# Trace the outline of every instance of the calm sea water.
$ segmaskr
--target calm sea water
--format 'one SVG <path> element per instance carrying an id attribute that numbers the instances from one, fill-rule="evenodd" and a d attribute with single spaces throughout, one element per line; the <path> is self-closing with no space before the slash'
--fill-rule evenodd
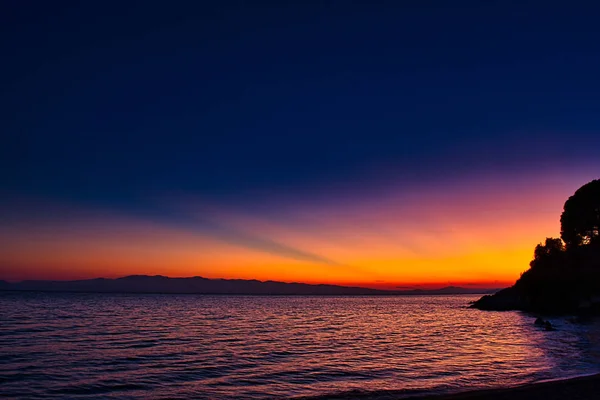
<path id="1" fill-rule="evenodd" d="M 476 296 L 354 297 L 301 297 L 203 296 L 16 293 L 1 293 L 0 298 L 0 396 L 15 398 L 210 398 L 280 398 L 342 394 L 378 393 L 393 390 L 402 395 L 450 392 L 472 388 L 495 387 L 591 373 L 600 371 L 600 328 L 598 324 L 574 324 L 565 319 L 555 319 L 558 331 L 546 333 L 533 325 L 533 317 L 515 312 L 483 312 L 465 308 Z"/>

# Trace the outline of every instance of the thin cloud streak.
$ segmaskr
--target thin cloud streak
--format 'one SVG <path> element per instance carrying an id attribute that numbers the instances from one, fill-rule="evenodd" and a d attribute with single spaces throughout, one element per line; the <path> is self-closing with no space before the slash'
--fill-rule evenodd
<path id="1" fill-rule="evenodd" d="M 234 228 L 215 223 L 215 222 L 204 220 L 200 221 L 196 220 L 195 228 L 209 232 L 212 237 L 226 242 L 232 244 L 248 248 L 249 249 L 261 251 L 269 253 L 294 260 L 325 264 L 332 266 L 345 266 L 335 261 L 323 256 L 286 245 L 267 238 L 250 233 L 241 231 Z"/>
<path id="2" fill-rule="evenodd" d="M 224 242 L 230 244 L 275 255 L 293 260 L 302 261 L 338 267 L 352 267 L 340 263 L 327 257 L 278 242 L 267 237 L 239 229 L 213 220 L 197 213 L 191 212 L 183 215 L 170 213 L 166 222 L 176 225 L 187 230 L 199 231 L 213 238 Z"/>

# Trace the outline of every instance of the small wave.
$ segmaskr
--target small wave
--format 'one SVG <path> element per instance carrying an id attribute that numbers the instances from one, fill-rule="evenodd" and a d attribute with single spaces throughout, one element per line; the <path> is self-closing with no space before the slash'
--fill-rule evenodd
<path id="1" fill-rule="evenodd" d="M 599 336 L 595 325 L 570 325 L 549 334 L 534 327 L 531 317 L 513 312 L 483 314 L 459 307 L 469 301 L 466 297 L 307 298 L 253 297 L 251 301 L 232 301 L 224 297 L 182 297 L 173 302 L 170 297 L 134 296 L 89 295 L 83 303 L 80 297 L 61 294 L 41 298 L 21 295 L 0 298 L 0 307 L 3 311 L 0 333 L 0 395 L 18 399 L 38 398 L 117 397 L 137 399 L 156 398 L 264 399 L 289 397 L 321 399 L 350 398 L 396 398 L 454 392 L 466 387 L 489 388 L 501 382 L 503 386 L 595 373 L 600 365 Z M 62 317 L 71 313 L 81 316 L 75 325 L 71 319 Z M 59 307 L 67 309 L 69 313 L 56 315 Z"/>
<path id="2" fill-rule="evenodd" d="M 383 390 L 375 390 L 353 389 L 354 390 L 332 392 L 313 396 L 309 396 L 293 397 L 292 400 L 347 400 L 358 399 L 381 400 L 385 400 L 398 399 L 429 395 L 437 395 L 447 393 L 443 391 L 437 391 L 418 389 Z"/>
<path id="3" fill-rule="evenodd" d="M 65 387 L 49 391 L 51 394 L 62 395 L 86 395 L 105 394 L 113 392 L 119 392 L 134 391 L 138 390 L 142 391 L 150 389 L 148 385 L 144 385 L 135 383 L 123 383 L 119 384 L 95 384 L 77 385 Z"/>

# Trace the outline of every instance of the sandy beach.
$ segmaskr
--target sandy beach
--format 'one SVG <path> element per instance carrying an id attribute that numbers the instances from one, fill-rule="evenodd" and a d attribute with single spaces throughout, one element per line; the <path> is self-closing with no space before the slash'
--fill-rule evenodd
<path id="1" fill-rule="evenodd" d="M 433 396 L 425 397 L 412 397 L 411 400 L 424 400 L 428 399 L 445 400 L 532 400 L 540 399 L 547 400 L 591 400 L 600 398 L 600 374 L 595 375 L 533 384 L 510 388 L 465 392 L 452 395 Z"/>
<path id="2" fill-rule="evenodd" d="M 326 397 L 318 397 L 319 399 L 336 400 L 352 399 L 377 400 L 539 400 L 593 400 L 600 399 L 600 374 L 594 375 L 525 385 L 516 387 L 484 390 L 476 390 L 444 395 L 406 396 L 406 394 L 392 391 L 373 394 L 365 393 L 361 394 L 355 393 L 349 396 L 340 397 L 336 396 Z"/>

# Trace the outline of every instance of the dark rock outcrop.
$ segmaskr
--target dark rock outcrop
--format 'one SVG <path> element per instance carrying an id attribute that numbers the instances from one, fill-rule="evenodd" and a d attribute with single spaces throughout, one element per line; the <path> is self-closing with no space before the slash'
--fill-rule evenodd
<path id="1" fill-rule="evenodd" d="M 470 306 L 478 309 L 499 311 L 514 310 L 528 311 L 540 314 L 559 314 L 600 315 L 600 180 L 595 180 L 579 188 L 565 203 L 561 219 L 561 238 L 546 238 L 545 243 L 541 243 L 536 246 L 529 270 L 525 271 L 512 287 L 502 290 L 491 296 L 484 296 Z"/>
<path id="2" fill-rule="evenodd" d="M 470 306 L 481 310 L 496 311 L 502 311 L 517 310 L 523 307 L 526 301 L 519 295 L 513 286 L 502 290 L 492 295 L 485 295 L 477 301 Z"/>
<path id="3" fill-rule="evenodd" d="M 562 270 L 549 274 L 545 271 L 529 270 L 511 287 L 500 291 L 493 295 L 484 296 L 470 306 L 482 310 L 499 311 L 517 310 L 536 313 L 544 315 L 563 315 L 567 314 L 580 315 L 600 315 L 600 271 L 585 265 L 579 265 L 567 264 Z"/>

